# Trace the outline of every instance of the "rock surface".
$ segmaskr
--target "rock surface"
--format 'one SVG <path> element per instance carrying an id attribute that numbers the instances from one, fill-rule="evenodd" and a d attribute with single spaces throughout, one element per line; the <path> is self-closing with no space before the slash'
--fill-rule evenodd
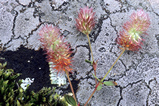
<path id="1" fill-rule="evenodd" d="M 142 8 L 146 12 L 147 12 L 150 18 L 151 24 L 147 32 L 149 34 L 144 37 L 145 41 L 142 49 L 137 52 L 126 51 L 119 60 L 105 80 L 114 80 L 118 83 L 118 87 L 111 87 L 103 86 L 102 90 L 96 92 L 89 103 L 92 106 L 159 106 L 159 28 L 159 0 L 81 0 L 83 1 L 77 0 L 0 0 L 0 43 L 1 45 L 0 50 L 6 50 L 0 56 L 4 57 L 7 59 L 9 66 L 17 72 L 22 72 L 22 77 L 20 78 L 34 77 L 36 82 L 31 85 L 31 89 L 37 91 L 43 86 L 51 86 L 49 79 L 49 67 L 46 61 L 42 65 L 39 61 L 45 61 L 45 56 L 43 56 L 44 52 L 41 52 L 38 32 L 42 26 L 46 23 L 59 27 L 61 32 L 65 37 L 67 41 L 71 44 L 72 49 L 77 50 L 74 56 L 74 74 L 72 74 L 71 78 L 75 91 L 77 99 L 82 105 L 86 102 L 94 89 L 95 85 L 94 77 L 92 76 L 93 70 L 90 64 L 85 62 L 85 59 L 91 59 L 91 57 L 87 37 L 76 29 L 75 24 L 75 19 L 77 16 L 80 8 L 86 6 L 92 7 L 96 14 L 96 24 L 90 35 L 93 53 L 95 60 L 98 60 L 97 73 L 97 78 L 102 78 L 106 73 L 121 52 L 116 43 L 116 39 L 120 30 L 122 29 L 122 25 L 128 20 L 130 15 L 135 11 Z M 71 92 L 68 84 L 62 88 L 58 87 L 59 91 L 64 94 L 65 93 Z M 12 55 L 16 53 L 20 53 L 22 55 Z M 38 53 L 39 58 L 34 54 Z M 24 52 L 19 52 L 21 49 Z M 23 60 L 21 62 L 17 59 Z M 29 70 L 32 71 L 30 74 Z"/>

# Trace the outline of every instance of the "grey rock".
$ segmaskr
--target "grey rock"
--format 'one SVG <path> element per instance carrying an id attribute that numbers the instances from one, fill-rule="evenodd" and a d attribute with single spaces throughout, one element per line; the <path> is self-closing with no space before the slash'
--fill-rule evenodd
<path id="1" fill-rule="evenodd" d="M 159 14 L 159 9 L 158 4 L 159 6 L 159 1 L 155 0 L 149 0 L 149 2 L 151 6 L 151 7 L 155 13 Z"/>
<path id="2" fill-rule="evenodd" d="M 112 13 L 120 10 L 121 6 L 122 6 L 120 2 L 116 0 L 104 0 L 103 7 L 103 8 L 107 10 L 107 12 L 108 12 Z"/>
<path id="3" fill-rule="evenodd" d="M 126 75 L 117 81 L 118 84 L 123 87 L 129 84 L 129 83 L 136 82 L 139 80 L 143 80 L 148 84 L 150 80 L 155 78 L 156 76 L 156 80 L 159 81 L 158 77 L 157 76 L 159 75 L 157 70 L 159 70 L 159 60 L 158 56 L 152 56 L 145 54 L 143 58 L 138 65 L 136 64 L 138 66 L 134 67 L 131 67 L 126 73 Z"/>
<path id="4" fill-rule="evenodd" d="M 129 5 L 134 7 L 135 8 L 142 8 L 147 10 L 151 10 L 151 8 L 149 0 L 139 0 L 141 1 L 137 0 L 126 0 Z"/>
<path id="5" fill-rule="evenodd" d="M 106 106 L 116 106 L 120 98 L 120 88 L 110 87 L 103 86 L 103 87 L 100 91 L 96 91 L 96 92 L 92 98 L 89 104 L 91 104 L 91 106 L 99 106 L 97 105 Z M 76 92 L 78 100 L 81 104 L 87 103 L 86 102 L 87 100 L 93 91 L 94 89 L 95 88 L 91 86 L 88 82 L 88 80 L 84 79 L 86 80 L 82 80 L 79 84 L 79 87 L 77 93 Z M 91 80 L 91 82 L 94 82 L 94 80 Z"/>
<path id="6" fill-rule="evenodd" d="M 16 9 L 18 12 L 18 16 L 16 18 L 14 33 L 15 33 L 15 38 L 20 37 L 18 36 L 24 37 L 29 35 L 32 31 L 32 30 L 36 29 L 37 25 L 38 27 L 39 21 L 38 17 L 33 17 L 34 8 L 29 8 L 23 11 L 23 13 L 19 12 L 22 11 L 22 7 L 20 6 L 21 7 L 17 7 Z"/>
<path id="7" fill-rule="evenodd" d="M 0 18 L 0 43 L 4 44 L 3 45 L 3 46 L 10 40 L 11 40 L 12 35 L 13 37 L 12 31 L 14 16 L 15 15 L 12 15 L 8 7 L 8 3 L 6 7 L 4 4 L 5 3 L 0 3 L 0 15 L 1 13 Z"/>
<path id="8" fill-rule="evenodd" d="M 84 106 L 84 102 L 85 104 L 87 100 L 93 91 L 94 90 L 92 86 L 91 88 L 91 86 L 87 81 L 87 79 L 84 79 L 83 81 L 82 79 L 78 85 L 79 86 L 76 94 L 77 98 L 77 99 L 80 103 L 82 105 L 83 104 Z M 94 81 L 93 79 L 92 83 Z"/>
<path id="9" fill-rule="evenodd" d="M 25 5 L 30 5 L 28 4 L 32 1 L 30 0 L 18 0 L 20 4 Z"/>
<path id="10" fill-rule="evenodd" d="M 151 90 L 150 95 L 148 97 L 148 105 L 150 106 L 154 106 L 152 105 L 158 106 L 159 104 L 159 85 L 158 80 L 157 82 L 154 78 L 154 81 L 153 79 L 151 83 L 150 81 L 150 86 Z"/>
<path id="11" fill-rule="evenodd" d="M 81 0 L 83 1 L 77 0 L 31 0 L 0 0 L 0 43 L 4 46 L 9 50 L 15 51 L 22 45 L 30 49 L 38 50 L 41 46 L 38 35 L 39 31 L 45 23 L 51 24 L 60 28 L 61 33 L 65 36 L 65 40 L 70 43 L 72 48 L 75 52 L 72 63 L 75 74 L 73 74 L 75 79 L 81 82 L 78 85 L 78 89 L 76 93 L 77 99 L 81 104 L 85 103 L 93 91 L 95 87 L 95 79 L 92 74 L 93 70 L 92 66 L 88 63 L 85 62 L 85 59 L 91 59 L 90 51 L 89 49 L 87 37 L 82 33 L 77 30 L 75 24 L 76 24 L 75 20 L 78 16 L 79 9 L 86 6 L 92 7 L 94 12 L 96 12 L 96 23 L 95 27 L 90 34 L 91 43 L 94 57 L 95 61 L 99 60 L 98 61 L 97 68 L 97 78 L 103 78 L 103 77 L 120 54 L 121 50 L 116 42 L 116 39 L 119 33 L 122 29 L 123 24 L 130 19 L 131 14 L 138 9 L 142 9 L 147 12 L 150 18 L 151 23 L 146 35 L 143 36 L 144 42 L 141 49 L 137 52 L 127 51 L 123 54 L 111 71 L 105 79 L 105 80 L 112 79 L 116 81 L 118 85 L 117 87 L 110 87 L 104 86 L 101 90 L 96 92 L 90 101 L 91 106 L 155 106 L 159 105 L 159 91 L 158 93 L 159 87 L 159 72 L 159 41 L 158 37 L 159 19 L 159 10 L 158 6 L 159 2 L 156 0 Z M 61 90 L 56 90 L 60 93 L 65 93 Z M 69 84 L 66 84 L 63 88 L 67 88 Z"/>
<path id="12" fill-rule="evenodd" d="M 88 60 L 89 58 L 88 54 L 89 52 L 87 48 L 85 47 L 79 47 L 77 48 L 77 52 L 74 56 L 73 61 L 73 68 L 76 72 L 77 70 L 77 78 L 76 76 L 77 79 L 84 78 L 88 75 L 86 75 L 91 69 L 90 64 L 85 62 L 85 58 L 86 59 Z"/>
<path id="13" fill-rule="evenodd" d="M 111 25 L 110 19 L 106 19 L 105 21 L 104 19 L 102 26 L 101 31 L 98 36 L 95 42 L 95 43 L 92 44 L 92 47 L 95 60 L 98 60 L 97 73 L 97 77 L 102 78 L 104 76 L 111 66 L 116 59 L 116 54 L 110 52 L 113 47 L 116 46 L 115 41 L 115 40 L 117 36 L 117 35 L 114 29 Z M 123 73 L 124 75 L 125 67 L 120 60 L 119 60 L 112 70 L 110 74 L 107 78 L 113 78 L 117 79 L 122 76 Z M 102 52 L 101 50 L 102 48 Z"/>
<path id="14" fill-rule="evenodd" d="M 27 42 L 29 42 L 24 46 L 30 49 L 39 50 L 41 46 L 41 43 L 39 39 L 40 39 L 40 37 L 38 33 L 39 33 L 39 29 L 43 27 L 39 27 L 36 31 L 34 31 L 32 35 L 28 36 Z"/>
<path id="15" fill-rule="evenodd" d="M 129 85 L 125 88 L 122 90 L 122 96 L 123 98 L 120 103 L 119 106 L 129 106 L 127 105 L 132 106 L 146 106 L 146 102 L 148 94 L 149 94 L 150 90 L 145 84 L 146 83 L 144 83 L 140 81 L 140 82 L 130 85 Z"/>

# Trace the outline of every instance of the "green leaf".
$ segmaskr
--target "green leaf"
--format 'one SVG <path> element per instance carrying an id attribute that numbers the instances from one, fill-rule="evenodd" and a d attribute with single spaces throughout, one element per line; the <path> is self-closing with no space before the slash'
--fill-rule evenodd
<path id="1" fill-rule="evenodd" d="M 3 85 L 0 90 L 1 92 L 1 96 L 3 94 L 5 89 Z"/>
<path id="2" fill-rule="evenodd" d="M 94 61 L 88 61 L 90 60 L 85 59 L 85 62 L 90 63 L 91 63 L 92 66 L 93 62 Z"/>
<path id="3" fill-rule="evenodd" d="M 4 79 L 7 79 L 12 73 L 13 72 L 5 72 Z"/>
<path id="4" fill-rule="evenodd" d="M 21 106 L 20 102 L 17 100 L 17 106 Z"/>
<path id="5" fill-rule="evenodd" d="M 10 80 L 14 80 L 22 74 L 18 73 L 17 74 L 10 77 Z"/>
<path id="6" fill-rule="evenodd" d="M 105 84 L 107 86 L 116 86 L 118 84 L 114 81 L 106 81 L 102 83 Z"/>
<path id="7" fill-rule="evenodd" d="M 29 96 L 27 96 L 26 99 L 29 99 Z"/>
<path id="8" fill-rule="evenodd" d="M 56 93 L 54 96 L 54 98 L 55 100 L 59 98 L 59 95 Z"/>
<path id="9" fill-rule="evenodd" d="M 3 71 L 3 69 L 1 69 L 0 72 L 0 77 L 2 75 Z"/>
<path id="10" fill-rule="evenodd" d="M 102 84 L 99 84 L 99 87 L 98 85 L 97 90 L 101 90 L 102 88 Z"/>
<path id="11" fill-rule="evenodd" d="M 3 81 L 3 86 L 6 87 L 7 87 L 7 85 L 9 81 L 10 80 L 5 80 L 7 81 Z"/>
<path id="12" fill-rule="evenodd" d="M 6 106 L 9 106 L 9 103 L 7 103 Z"/>
<path id="13" fill-rule="evenodd" d="M 32 106 L 34 104 L 32 103 L 26 103 L 28 104 L 24 104 L 24 106 Z"/>
<path id="14" fill-rule="evenodd" d="M 46 98 L 44 96 L 42 99 L 43 102 L 46 102 Z"/>
<path id="15" fill-rule="evenodd" d="M 3 84 L 3 79 L 1 79 L 0 82 L 0 88 Z"/>
<path id="16" fill-rule="evenodd" d="M 52 95 L 50 95 L 49 98 L 48 102 L 51 103 L 53 100 Z"/>
<path id="17" fill-rule="evenodd" d="M 12 69 L 6 69 L 5 72 L 12 72 L 13 74 L 14 70 Z"/>
<path id="18" fill-rule="evenodd" d="M 7 98 L 5 94 L 3 97 L 3 98 L 5 102 Z"/>
<path id="19" fill-rule="evenodd" d="M 11 92 L 9 92 L 8 95 L 9 98 L 11 96 Z"/>
<path id="20" fill-rule="evenodd" d="M 71 105 L 72 106 L 76 106 L 76 102 L 73 97 L 68 95 L 64 95 L 64 97 L 67 103 Z"/>
<path id="21" fill-rule="evenodd" d="M 24 91 L 23 88 L 19 88 L 19 92 L 22 93 Z"/>
<path id="22" fill-rule="evenodd" d="M 3 62 L 3 67 L 6 67 L 7 63 L 6 61 L 4 64 Z"/>

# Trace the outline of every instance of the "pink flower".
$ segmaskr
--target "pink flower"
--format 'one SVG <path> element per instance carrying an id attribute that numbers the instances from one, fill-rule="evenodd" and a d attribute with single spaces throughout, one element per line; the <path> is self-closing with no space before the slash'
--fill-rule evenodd
<path id="1" fill-rule="evenodd" d="M 39 34 L 41 38 L 40 37 L 41 44 L 42 42 L 42 46 L 46 51 L 50 49 L 52 48 L 50 48 L 52 44 L 53 45 L 55 46 L 53 47 L 58 46 L 54 43 L 57 43 L 60 39 L 60 31 L 57 27 L 53 27 L 52 25 L 45 24 L 47 25 L 44 25 L 42 29 L 40 30 Z"/>
<path id="2" fill-rule="evenodd" d="M 141 46 L 143 39 L 140 37 L 147 33 L 144 32 L 148 29 L 148 28 L 150 24 L 149 18 L 147 14 L 142 10 L 138 10 L 136 14 L 135 12 L 130 16 L 130 20 L 126 22 L 123 26 L 123 30 L 122 31 L 121 30 L 117 39 L 117 43 L 123 47 L 128 50 L 135 51 L 140 49 L 141 47 Z"/>
<path id="3" fill-rule="evenodd" d="M 41 30 L 40 30 L 39 34 L 41 38 L 40 39 L 40 40 L 42 44 L 42 46 L 46 52 L 47 56 L 48 63 L 49 62 L 53 62 L 53 66 L 55 67 L 52 67 L 58 71 L 58 72 L 63 71 L 70 71 L 73 69 L 69 66 L 73 65 L 71 63 L 72 61 L 70 56 L 71 52 L 69 46 L 67 42 L 64 42 L 64 38 L 65 37 L 61 36 L 60 30 L 58 28 L 51 25 L 46 24 L 46 26 L 45 24 Z"/>
<path id="4" fill-rule="evenodd" d="M 94 13 L 92 8 L 84 7 L 86 8 L 81 8 L 80 11 L 80 13 L 78 13 L 78 18 L 76 20 L 76 26 L 78 30 L 86 35 L 90 34 L 91 30 L 94 28 L 95 24 L 95 15 L 94 17 L 95 13 L 95 11 Z"/>

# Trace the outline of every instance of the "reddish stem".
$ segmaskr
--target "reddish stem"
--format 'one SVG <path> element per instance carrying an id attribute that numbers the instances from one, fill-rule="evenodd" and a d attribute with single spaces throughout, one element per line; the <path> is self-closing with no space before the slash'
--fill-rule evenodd
<path id="1" fill-rule="evenodd" d="M 75 99 L 76 104 L 77 106 L 77 101 L 75 95 L 72 85 L 71 81 L 70 80 L 68 72 L 66 70 L 66 73 L 68 80 L 70 84 L 71 90 L 73 94 L 74 99 Z"/>
<path id="2" fill-rule="evenodd" d="M 84 106 L 86 106 L 87 105 L 89 101 L 92 97 L 96 91 L 98 86 L 99 86 L 100 82 L 99 81 L 97 85 L 96 85 L 94 90 L 91 95 L 87 101 Z"/>

